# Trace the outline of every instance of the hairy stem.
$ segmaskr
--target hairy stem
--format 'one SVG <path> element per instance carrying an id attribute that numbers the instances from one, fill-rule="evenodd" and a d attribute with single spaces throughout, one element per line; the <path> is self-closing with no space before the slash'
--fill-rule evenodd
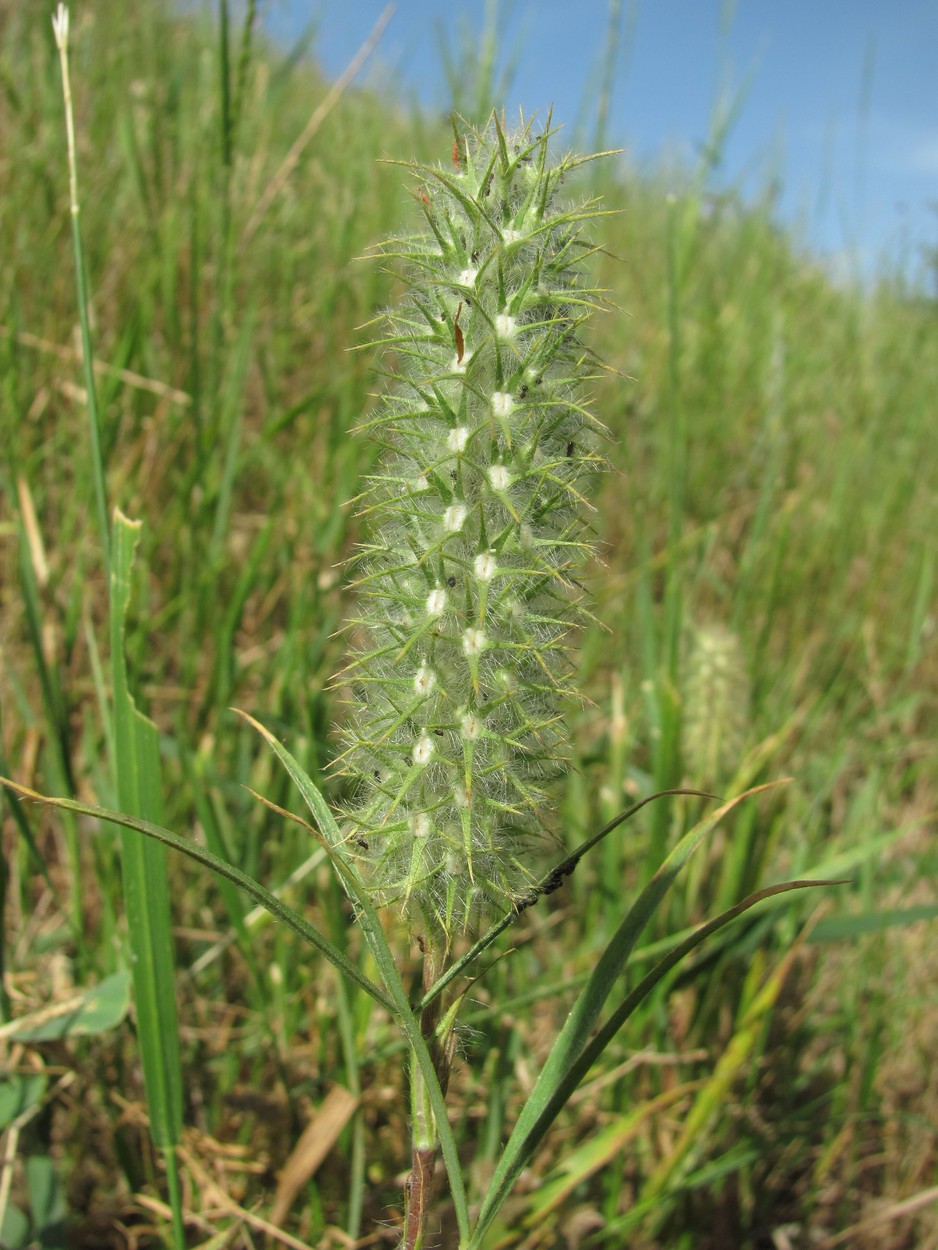
<path id="1" fill-rule="evenodd" d="M 424 1076 L 412 1055 L 411 1068 L 412 1166 L 405 1187 L 405 1214 L 402 1250 L 419 1250 L 423 1243 L 438 1150 L 438 1133 Z M 448 1017 L 441 1020 L 441 998 L 437 997 L 426 1005 L 420 1013 L 421 1032 L 429 1047 L 437 1080 L 444 1097 L 447 1091 L 454 1046 L 452 1021 Z M 430 915 L 428 919 L 428 935 L 418 939 L 423 955 L 422 991 L 424 996 L 436 982 L 445 958 L 446 944 L 441 931 Z"/>

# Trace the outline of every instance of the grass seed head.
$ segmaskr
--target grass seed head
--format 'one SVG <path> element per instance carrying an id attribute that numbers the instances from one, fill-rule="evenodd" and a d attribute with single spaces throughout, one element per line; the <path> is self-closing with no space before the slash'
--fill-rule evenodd
<path id="1" fill-rule="evenodd" d="M 584 481 L 603 463 L 596 447 L 602 428 L 587 412 L 587 388 L 594 369 L 579 338 L 586 315 L 603 301 L 584 276 L 591 246 L 581 234 L 596 205 L 566 205 L 558 194 L 573 159 L 548 160 L 549 134 L 526 124 L 509 135 L 497 115 L 481 131 L 466 130 L 456 160 L 418 169 L 423 232 L 387 243 L 384 252 L 403 261 L 407 296 L 387 313 L 383 343 L 395 352 L 394 379 L 369 426 L 384 450 L 366 495 L 371 538 L 361 558 L 359 623 L 365 640 L 352 659 L 353 714 L 343 766 L 355 781 L 348 813 L 354 845 L 368 844 L 369 879 L 378 898 L 450 929 L 467 926 L 483 913 L 480 901 L 507 903 L 532 883 L 531 847 L 543 836 L 547 783 L 564 769 L 567 757 L 560 704 L 569 687 L 569 634 L 581 614 L 577 575 L 591 545 L 582 513 Z"/>

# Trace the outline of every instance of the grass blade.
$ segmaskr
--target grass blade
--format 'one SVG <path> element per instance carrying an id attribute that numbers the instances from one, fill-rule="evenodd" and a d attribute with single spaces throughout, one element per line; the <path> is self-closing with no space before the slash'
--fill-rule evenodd
<path id="1" fill-rule="evenodd" d="M 444 1097 L 427 1043 L 422 1034 L 418 1017 L 411 1005 L 377 914 L 364 883 L 341 849 L 342 833 L 322 794 L 289 751 L 260 723 L 243 711 L 238 711 L 240 715 L 261 734 L 280 759 L 317 822 L 336 872 L 358 909 L 357 917 L 393 1004 L 391 1009 L 407 1039 L 426 1085 L 433 1112 L 462 1242 L 467 1241 L 470 1233 L 468 1208 L 461 1166 L 454 1137 L 450 1126 Z"/>
<path id="2" fill-rule="evenodd" d="M 624 968 L 638 939 L 681 869 L 705 837 L 743 800 L 773 786 L 768 785 L 755 788 L 727 802 L 689 831 L 667 857 L 631 908 L 604 951 L 586 985 L 578 997 L 523 1108 L 493 1176 L 489 1190 L 481 1209 L 475 1236 L 479 1238 L 488 1227 L 540 1136 L 535 1130 L 555 1103 L 560 1091 L 567 1089 L 567 1078 L 587 1044 L 606 999 Z"/>
<path id="3" fill-rule="evenodd" d="M 175 1155 L 182 1129 L 182 1074 L 176 1003 L 170 901 L 165 847 L 150 839 L 140 839 L 124 828 L 121 832 L 121 868 L 131 956 L 138 1035 L 148 1101 L 152 1139 L 166 1160 L 176 1246 L 184 1249 L 185 1237 Z M 111 570 L 110 621 L 118 800 L 128 813 L 159 822 L 163 816 L 157 726 L 138 711 L 129 692 L 123 645 L 134 553 L 141 527 L 115 510 Z"/>
<path id="4" fill-rule="evenodd" d="M 185 838 L 155 823 L 117 811 L 67 799 L 42 795 L 7 778 L 0 778 L 0 782 L 19 795 L 70 812 L 92 817 L 145 835 L 186 855 L 191 859 L 237 885 L 259 904 L 327 958 L 335 966 L 390 1012 L 394 1013 L 394 1006 L 387 996 L 297 912 L 247 874 Z"/>
<path id="5" fill-rule="evenodd" d="M 532 1122 L 522 1138 L 516 1141 L 517 1126 L 510 1139 L 482 1206 L 475 1238 L 481 1238 L 487 1230 L 523 1168 L 559 1113 L 618 1031 L 667 974 L 710 936 L 762 901 L 783 893 L 801 889 L 827 887 L 845 882 L 803 880 L 784 883 L 759 891 L 698 928 L 655 966 L 624 999 L 601 1028 L 557 1080 L 552 1090 L 544 1093 L 543 1101 L 531 1114 L 529 1110 L 541 1083 L 540 1078 L 525 1105 L 518 1123 L 525 1117 Z M 482 1240 L 473 1240 L 471 1247 L 481 1246 Z"/>

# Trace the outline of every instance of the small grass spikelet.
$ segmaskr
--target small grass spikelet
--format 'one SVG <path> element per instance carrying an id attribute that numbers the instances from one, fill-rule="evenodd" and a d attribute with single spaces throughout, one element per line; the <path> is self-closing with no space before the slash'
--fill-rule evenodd
<path id="1" fill-rule="evenodd" d="M 701 624 L 694 629 L 690 638 L 684 676 L 683 741 L 686 766 L 692 783 L 698 785 L 717 785 L 732 775 L 744 746 L 749 723 L 750 692 L 748 675 L 739 637 L 721 624 Z"/>
<path id="2" fill-rule="evenodd" d="M 581 235 L 584 222 L 600 213 L 594 202 L 568 207 L 557 196 L 565 175 L 583 159 L 548 162 L 548 136 L 526 124 L 510 135 L 496 115 L 483 130 L 460 134 L 451 159 L 438 166 L 408 166 L 420 178 L 416 199 L 427 225 L 423 233 L 386 242 L 381 252 L 403 266 L 408 293 L 386 316 L 387 333 L 379 342 L 393 361 L 388 385 L 365 428 L 384 450 L 360 503 L 369 533 L 356 562 L 359 615 L 351 624 L 359 640 L 348 671 L 354 709 L 341 766 L 357 780 L 348 815 L 351 841 L 367 841 L 370 882 L 381 900 L 400 902 L 409 915 L 431 916 L 448 932 L 480 914 L 480 901 L 511 900 L 532 883 L 532 848 L 542 834 L 548 783 L 564 768 L 566 754 L 561 708 L 569 689 L 571 632 L 583 614 L 577 576 L 591 548 L 583 490 L 604 461 L 598 449 L 604 430 L 585 405 L 595 366 L 580 340 L 581 326 L 603 299 L 583 281 L 584 263 L 594 249 Z"/>

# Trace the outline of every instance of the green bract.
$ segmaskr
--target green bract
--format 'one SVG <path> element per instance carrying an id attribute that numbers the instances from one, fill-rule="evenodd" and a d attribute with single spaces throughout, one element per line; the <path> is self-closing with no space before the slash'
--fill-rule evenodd
<path id="1" fill-rule="evenodd" d="M 572 208 L 557 202 L 563 178 L 583 157 L 548 164 L 548 131 L 535 135 L 529 123 L 510 135 L 495 116 L 482 132 L 469 131 L 455 141 L 449 166 L 411 166 L 421 179 L 417 199 L 428 225 L 424 233 L 384 244 L 382 254 L 404 262 L 408 296 L 385 316 L 389 332 L 378 344 L 393 352 L 389 385 L 366 429 L 384 448 L 363 500 L 370 536 L 359 554 L 357 645 L 349 672 L 355 696 L 344 767 L 359 779 L 350 819 L 349 846 L 370 862 L 370 879 L 379 896 L 453 928 L 486 901 L 517 897 L 535 876 L 531 852 L 544 827 L 545 785 L 565 764 L 562 699 L 570 693 L 570 633 L 583 611 L 576 576 L 590 549 L 582 489 L 603 460 L 595 448 L 603 428 L 586 409 L 586 389 L 596 370 L 579 339 L 582 323 L 602 299 L 580 280 L 592 246 L 581 237 L 582 223 L 598 213 L 593 201 Z"/>

